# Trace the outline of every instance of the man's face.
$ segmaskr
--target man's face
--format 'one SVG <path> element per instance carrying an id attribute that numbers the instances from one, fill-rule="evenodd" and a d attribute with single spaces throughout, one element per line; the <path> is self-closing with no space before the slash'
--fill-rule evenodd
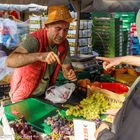
<path id="1" fill-rule="evenodd" d="M 64 21 L 60 21 L 47 25 L 47 30 L 48 40 L 50 44 L 50 45 L 59 44 L 63 42 L 67 35 L 69 27 L 69 23 Z"/>

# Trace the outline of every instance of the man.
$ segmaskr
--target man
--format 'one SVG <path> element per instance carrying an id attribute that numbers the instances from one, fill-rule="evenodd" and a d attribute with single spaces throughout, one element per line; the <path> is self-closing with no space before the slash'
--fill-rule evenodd
<path id="1" fill-rule="evenodd" d="M 58 73 L 61 67 L 64 77 L 72 81 L 76 81 L 77 79 L 74 71 L 72 68 L 69 53 L 68 42 L 66 38 L 68 31 L 70 23 L 70 22 L 74 21 L 70 14 L 68 8 L 65 6 L 59 5 L 61 6 L 49 6 L 48 9 L 48 18 L 45 24 L 45 29 L 41 29 L 27 36 L 27 38 L 22 42 L 20 44 L 12 54 L 8 57 L 6 62 L 7 66 L 11 67 L 16 68 L 14 72 L 13 76 L 11 80 L 11 84 L 10 95 L 12 102 L 17 102 L 26 98 L 33 95 L 39 95 L 43 94 L 48 86 L 55 84 Z"/>

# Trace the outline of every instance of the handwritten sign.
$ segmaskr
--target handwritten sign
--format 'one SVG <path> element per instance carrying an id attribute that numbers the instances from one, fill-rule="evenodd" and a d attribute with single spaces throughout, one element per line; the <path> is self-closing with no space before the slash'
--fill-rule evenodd
<path id="1" fill-rule="evenodd" d="M 96 140 L 94 136 L 95 130 L 96 130 L 95 126 L 95 122 L 91 121 L 84 120 L 80 119 L 75 119 L 73 120 L 74 124 L 74 132 L 75 140 Z"/>

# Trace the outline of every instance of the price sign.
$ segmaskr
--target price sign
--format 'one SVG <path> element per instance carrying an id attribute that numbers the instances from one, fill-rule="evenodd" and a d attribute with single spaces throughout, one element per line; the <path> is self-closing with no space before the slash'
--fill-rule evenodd
<path id="1" fill-rule="evenodd" d="M 95 122 L 91 121 L 83 120 L 79 119 L 75 119 L 73 120 L 74 124 L 74 133 L 75 139 L 73 140 L 96 140 L 94 134 L 96 129 L 95 124 Z"/>

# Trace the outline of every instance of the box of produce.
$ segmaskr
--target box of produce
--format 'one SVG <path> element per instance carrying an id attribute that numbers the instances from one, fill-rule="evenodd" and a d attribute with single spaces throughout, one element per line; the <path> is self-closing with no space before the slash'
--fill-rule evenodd
<path id="1" fill-rule="evenodd" d="M 56 115 L 60 114 L 65 116 L 65 111 L 54 106 L 50 104 L 48 104 L 34 98 L 29 98 L 22 101 L 5 106 L 5 113 L 9 121 L 17 120 L 22 116 L 24 116 L 27 121 L 28 125 L 29 124 L 37 130 L 37 131 L 47 133 L 45 134 L 50 134 L 52 130 L 51 129 L 50 125 L 49 125 L 45 122 L 46 118 L 55 116 Z"/>

